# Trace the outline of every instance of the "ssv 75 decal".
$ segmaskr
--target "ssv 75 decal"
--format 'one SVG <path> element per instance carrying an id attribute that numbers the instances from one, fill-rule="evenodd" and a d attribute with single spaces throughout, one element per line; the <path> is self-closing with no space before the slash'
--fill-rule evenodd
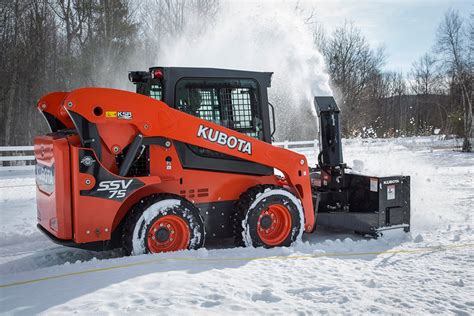
<path id="1" fill-rule="evenodd" d="M 133 180 L 114 180 L 110 181 L 103 181 L 99 182 L 98 188 L 97 191 L 108 191 L 109 195 L 108 197 L 109 199 L 116 198 L 120 199 L 126 196 L 127 190 L 130 186 L 132 184 Z"/>
<path id="2" fill-rule="evenodd" d="M 238 138 L 234 136 L 229 136 L 225 133 L 203 125 L 200 125 L 197 132 L 197 137 L 202 138 L 211 142 L 217 143 L 221 145 L 226 146 L 230 149 L 237 149 L 238 151 L 252 155 L 252 144 L 245 140 Z"/>

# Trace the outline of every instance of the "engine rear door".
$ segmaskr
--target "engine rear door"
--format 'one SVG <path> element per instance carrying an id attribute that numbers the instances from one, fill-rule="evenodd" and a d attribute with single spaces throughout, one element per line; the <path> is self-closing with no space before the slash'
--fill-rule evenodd
<path id="1" fill-rule="evenodd" d="M 36 137 L 34 141 L 34 152 L 37 163 L 35 168 L 36 180 L 37 214 L 38 223 L 54 236 L 60 239 L 69 240 L 73 238 L 72 231 L 71 192 L 70 183 L 70 156 L 68 139 L 66 135 L 58 133 L 54 133 L 43 136 Z"/>

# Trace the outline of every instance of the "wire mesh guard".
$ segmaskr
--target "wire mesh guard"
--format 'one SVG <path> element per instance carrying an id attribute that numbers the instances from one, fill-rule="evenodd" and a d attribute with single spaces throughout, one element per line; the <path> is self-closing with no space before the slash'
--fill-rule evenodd
<path id="1" fill-rule="evenodd" d="M 161 84 L 152 84 L 150 88 L 150 97 L 151 97 L 157 100 L 162 100 L 162 88 Z"/>
<path id="2" fill-rule="evenodd" d="M 261 126 L 261 122 L 258 109 L 255 89 L 251 88 L 231 88 L 227 87 L 197 88 L 192 86 L 181 89 L 177 105 L 180 110 L 196 116 L 203 119 L 237 131 L 258 139 L 262 139 Z"/>

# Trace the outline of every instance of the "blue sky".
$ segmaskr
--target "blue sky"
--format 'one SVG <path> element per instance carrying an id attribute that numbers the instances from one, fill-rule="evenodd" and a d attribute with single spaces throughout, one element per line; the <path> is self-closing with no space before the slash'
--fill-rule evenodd
<path id="1" fill-rule="evenodd" d="M 311 1 L 305 4 L 314 8 L 317 20 L 323 23 L 327 31 L 331 31 L 346 20 L 351 21 L 358 27 L 373 46 L 384 45 L 386 49 L 387 59 L 384 69 L 405 72 L 409 71 L 413 62 L 426 52 L 430 52 L 435 42 L 435 34 L 445 12 L 450 8 L 458 10 L 463 17 L 469 20 L 469 14 L 474 11 L 474 0 L 419 0 L 415 1 L 403 0 L 372 0 L 368 1 L 340 0 L 320 0 L 315 2 Z"/>

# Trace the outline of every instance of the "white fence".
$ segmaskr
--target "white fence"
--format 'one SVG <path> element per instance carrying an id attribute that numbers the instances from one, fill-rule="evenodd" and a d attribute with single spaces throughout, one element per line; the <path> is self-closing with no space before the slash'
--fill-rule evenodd
<path id="1" fill-rule="evenodd" d="M 34 170 L 35 158 L 33 154 L 33 146 L 5 146 L 0 148 L 0 171 L 6 171 L 29 170 Z"/>
<path id="2" fill-rule="evenodd" d="M 427 149 L 431 150 L 439 148 L 459 148 L 462 143 L 462 139 L 445 139 L 444 135 L 433 135 L 435 136 L 382 139 L 343 139 L 343 146 L 358 146 L 375 147 L 389 144 L 394 145 L 399 145 L 408 148 Z M 35 159 L 33 153 L 33 146 L 9 146 L 5 147 L 0 147 L 0 171 L 29 170 L 34 170 Z M 272 145 L 296 151 L 302 154 L 315 156 L 318 151 L 318 140 L 309 140 L 307 141 L 292 141 L 276 142 Z"/>

